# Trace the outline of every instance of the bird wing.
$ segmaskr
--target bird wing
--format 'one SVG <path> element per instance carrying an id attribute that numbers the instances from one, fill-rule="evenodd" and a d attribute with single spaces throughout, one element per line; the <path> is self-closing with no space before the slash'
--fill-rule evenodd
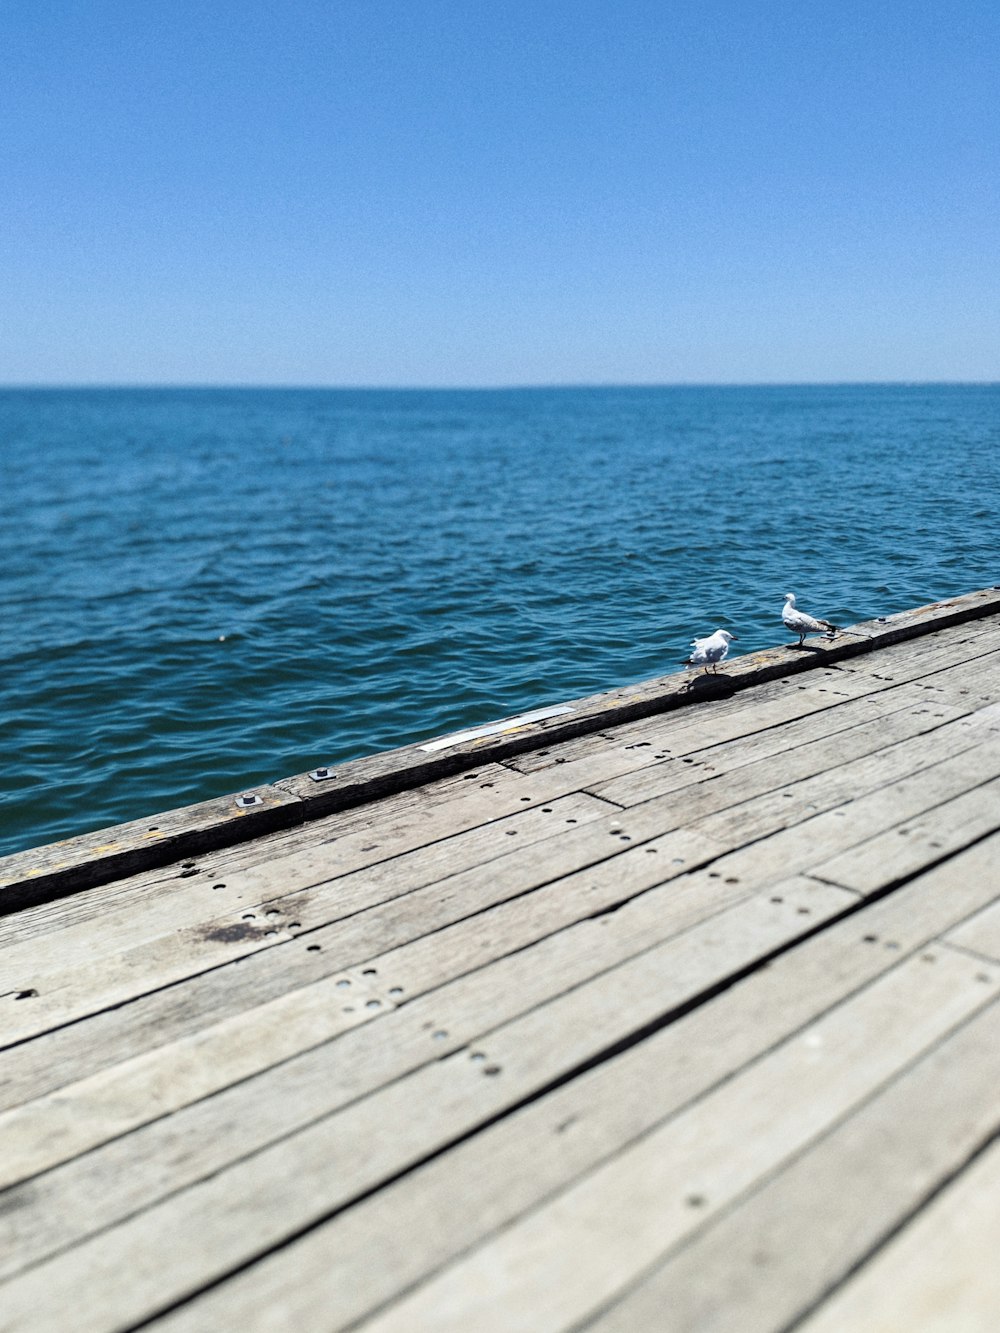
<path id="1" fill-rule="evenodd" d="M 819 620 L 804 612 L 786 607 L 783 618 L 785 624 L 797 632 L 810 631 L 824 631 L 833 627 L 828 622 Z"/>

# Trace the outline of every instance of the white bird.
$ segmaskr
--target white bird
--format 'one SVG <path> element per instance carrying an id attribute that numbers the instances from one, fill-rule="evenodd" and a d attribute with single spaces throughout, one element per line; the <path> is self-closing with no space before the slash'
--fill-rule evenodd
<path id="1" fill-rule="evenodd" d="M 688 659 L 684 659 L 684 664 L 693 667 L 703 667 L 707 670 L 711 666 L 717 671 L 717 664 L 725 659 L 731 642 L 735 640 L 737 636 L 723 629 L 717 629 L 712 635 L 691 640 L 692 652 Z"/>
<path id="2" fill-rule="evenodd" d="M 796 608 L 796 599 L 794 593 L 785 593 L 782 614 L 783 623 L 791 631 L 799 635 L 799 647 L 803 644 L 805 637 L 809 634 L 822 633 L 833 639 L 839 628 L 826 620 L 818 619 Z"/>

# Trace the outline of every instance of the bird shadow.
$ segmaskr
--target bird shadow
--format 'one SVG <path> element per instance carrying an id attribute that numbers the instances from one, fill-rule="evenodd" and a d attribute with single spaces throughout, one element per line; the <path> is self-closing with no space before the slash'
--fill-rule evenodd
<path id="1" fill-rule="evenodd" d="M 685 686 L 685 691 L 694 697 L 707 699 L 729 697 L 737 692 L 731 676 L 723 672 L 718 674 L 712 673 L 705 673 L 692 677 Z"/>
<path id="2" fill-rule="evenodd" d="M 790 651 L 797 652 L 804 652 L 813 654 L 817 654 L 822 657 L 827 656 L 828 649 L 820 645 L 804 643 L 802 644 L 795 643 L 785 645 Z"/>

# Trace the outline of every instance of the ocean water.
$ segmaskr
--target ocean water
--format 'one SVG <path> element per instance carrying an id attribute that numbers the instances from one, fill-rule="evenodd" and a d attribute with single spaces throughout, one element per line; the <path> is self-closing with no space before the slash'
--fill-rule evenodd
<path id="1" fill-rule="evenodd" d="M 1000 582 L 1000 386 L 907 386 L 568 389 L 500 391 L 14 390 L 0 392 L 0 732 L 2 738 L 0 852 L 6 852 L 676 669 L 692 635 L 730 627 L 744 652 L 783 641 L 782 593 L 793 590 L 806 610 L 847 623 Z"/>

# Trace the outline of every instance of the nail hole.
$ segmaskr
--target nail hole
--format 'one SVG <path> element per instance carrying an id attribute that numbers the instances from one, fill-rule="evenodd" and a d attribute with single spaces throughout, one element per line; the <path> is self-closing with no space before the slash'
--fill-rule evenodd
<path id="1" fill-rule="evenodd" d="M 242 916 L 242 920 L 251 920 L 255 919 L 255 913 L 247 913 Z"/>
<path id="2" fill-rule="evenodd" d="M 439 1029 L 433 1033 L 433 1039 L 438 1041 L 446 1039 L 448 1035 L 447 1031 Z"/>
<path id="3" fill-rule="evenodd" d="M 37 989 L 29 988 L 18 992 L 15 996 L 15 1000 L 23 1000 L 29 998 L 37 997 L 39 993 Z"/>
<path id="4" fill-rule="evenodd" d="M 578 821 L 574 818 L 567 818 L 566 823 L 569 824 L 576 824 Z"/>
<path id="5" fill-rule="evenodd" d="M 894 951 L 898 950 L 900 946 L 899 946 L 898 942 L 892 941 L 887 941 L 884 946 L 886 949 Z"/>
<path id="6" fill-rule="evenodd" d="M 395 986 L 389 989 L 388 994 L 392 997 L 396 997 L 402 995 L 404 992 L 402 987 Z"/>
<path id="7" fill-rule="evenodd" d="M 784 901 L 783 897 L 779 896 L 773 896 L 770 898 L 770 902 L 776 904 L 780 904 Z"/>
<path id="8" fill-rule="evenodd" d="M 543 807 L 542 812 L 546 813 L 550 813 L 552 812 L 552 808 L 550 807 Z"/>
<path id="9" fill-rule="evenodd" d="M 212 886 L 213 890 L 225 889 L 226 887 L 225 883 L 217 883 Z"/>
<path id="10" fill-rule="evenodd" d="M 801 906 L 797 908 L 797 914 L 807 915 L 811 913 L 811 909 L 805 906 Z"/>
<path id="11" fill-rule="evenodd" d="M 673 857 L 672 860 L 672 864 L 679 865 L 684 865 L 684 858 L 678 857 Z"/>
<path id="12" fill-rule="evenodd" d="M 737 877 L 730 876 L 725 878 L 725 883 L 730 884 L 735 884 L 739 883 L 739 878 Z"/>
<path id="13" fill-rule="evenodd" d="M 321 945 L 317 944 L 311 944 L 307 946 L 307 951 L 315 952 L 316 951 L 321 951 Z"/>
<path id="14" fill-rule="evenodd" d="M 868 943 L 872 943 L 877 942 L 878 936 L 874 934 L 867 934 L 863 936 L 863 941 Z"/>
<path id="15" fill-rule="evenodd" d="M 470 1055 L 470 1060 L 474 1062 L 484 1062 L 486 1058 L 485 1054 L 481 1052 L 472 1052 Z"/>
<path id="16" fill-rule="evenodd" d="M 492 1065 L 486 1065 L 483 1070 L 483 1073 L 488 1076 L 493 1076 L 498 1075 L 501 1071 L 501 1067 L 494 1064 Z"/>
<path id="17" fill-rule="evenodd" d="M 362 976 L 373 976 L 377 975 L 377 969 L 373 967 L 369 967 L 362 970 Z"/>
<path id="18" fill-rule="evenodd" d="M 337 988 L 341 988 L 341 989 L 350 987 L 351 983 L 349 979 L 344 978 L 337 981 L 336 984 Z"/>
<path id="19" fill-rule="evenodd" d="M 289 929 L 300 928 L 302 923 L 298 921 L 292 921 L 288 923 Z"/>
<path id="20" fill-rule="evenodd" d="M 371 1010 L 373 1009 L 377 1009 L 381 1007 L 381 1002 L 376 999 L 371 999 L 366 1002 L 366 1008 Z"/>
<path id="21" fill-rule="evenodd" d="M 699 1208 L 704 1207 L 707 1201 L 703 1195 L 697 1194 L 692 1194 L 687 1196 L 685 1201 L 688 1206 L 692 1208 Z"/>

